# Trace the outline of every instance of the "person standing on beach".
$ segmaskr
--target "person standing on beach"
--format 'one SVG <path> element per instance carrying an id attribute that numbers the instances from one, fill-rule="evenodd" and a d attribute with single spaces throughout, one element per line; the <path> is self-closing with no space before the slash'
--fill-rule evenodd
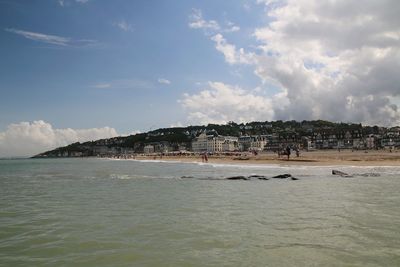
<path id="1" fill-rule="evenodd" d="M 289 144 L 286 148 L 287 160 L 291 159 L 290 158 L 291 150 Z"/>

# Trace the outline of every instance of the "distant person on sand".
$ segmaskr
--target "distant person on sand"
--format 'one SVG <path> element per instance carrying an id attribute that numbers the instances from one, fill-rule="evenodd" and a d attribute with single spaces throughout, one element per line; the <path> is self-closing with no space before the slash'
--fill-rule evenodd
<path id="1" fill-rule="evenodd" d="M 286 148 L 287 159 L 289 160 L 290 158 L 291 150 L 289 144 Z"/>
<path id="2" fill-rule="evenodd" d="M 202 162 L 208 162 L 208 157 L 207 152 L 204 152 L 202 155 Z"/>

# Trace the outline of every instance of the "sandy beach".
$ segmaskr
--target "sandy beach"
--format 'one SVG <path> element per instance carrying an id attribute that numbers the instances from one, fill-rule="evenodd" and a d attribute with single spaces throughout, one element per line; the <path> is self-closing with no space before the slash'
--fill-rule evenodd
<path id="1" fill-rule="evenodd" d="M 275 153 L 269 152 L 259 154 L 255 156 L 250 153 L 241 153 L 241 155 L 230 156 L 222 155 L 212 155 L 208 157 L 208 163 L 235 164 L 271 164 L 294 165 L 322 166 L 337 165 L 362 166 L 400 166 L 400 151 L 378 150 L 359 151 L 343 150 L 320 150 L 318 151 L 301 151 L 299 157 L 292 153 L 289 160 L 287 160 L 287 156 L 279 156 Z M 160 160 L 186 162 L 202 162 L 202 158 L 201 155 L 182 155 L 166 156 L 154 155 L 148 156 L 142 155 L 135 158 L 137 160 Z"/>

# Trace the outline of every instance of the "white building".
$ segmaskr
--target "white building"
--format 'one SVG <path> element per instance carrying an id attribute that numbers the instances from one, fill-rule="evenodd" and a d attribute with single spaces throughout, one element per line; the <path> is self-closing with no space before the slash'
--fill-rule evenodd
<path id="1" fill-rule="evenodd" d="M 222 145 L 222 150 L 225 151 L 233 151 L 238 150 L 238 138 L 236 137 L 226 136 L 224 141 Z"/>
<path id="2" fill-rule="evenodd" d="M 202 133 L 196 138 L 192 141 L 192 150 L 195 152 L 216 152 L 229 151 L 233 151 L 237 149 L 237 145 L 238 139 L 237 137 L 224 136 L 220 136 L 206 135 L 206 133 Z"/>
<path id="3" fill-rule="evenodd" d="M 144 152 L 145 154 L 149 154 L 154 153 L 155 149 L 154 151 L 154 146 L 152 145 L 146 145 L 144 148 Z"/>
<path id="4" fill-rule="evenodd" d="M 366 148 L 369 149 L 373 149 L 375 146 L 375 139 L 374 135 L 370 134 L 366 139 Z"/>
<path id="5" fill-rule="evenodd" d="M 199 136 L 192 141 L 192 151 L 197 152 L 207 152 L 208 150 L 208 140 L 213 138 L 214 137 L 210 135 L 206 135 L 206 133 L 201 133 Z"/>
<path id="6" fill-rule="evenodd" d="M 263 151 L 266 146 L 268 142 L 267 136 L 263 135 L 258 135 L 260 136 L 252 136 L 252 139 L 249 150 Z"/>

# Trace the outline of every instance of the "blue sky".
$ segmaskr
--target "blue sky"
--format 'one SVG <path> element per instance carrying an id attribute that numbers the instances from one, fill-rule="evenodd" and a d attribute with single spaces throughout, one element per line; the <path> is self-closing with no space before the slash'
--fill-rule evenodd
<path id="1" fill-rule="evenodd" d="M 303 0 L 174 1 L 82 0 L 0 0 L 0 156 L 29 155 L 73 142 L 91 140 L 153 129 L 180 125 L 277 120 L 306 120 L 319 119 L 387 126 L 400 125 L 400 16 L 400 1 L 394 0 L 335 1 Z"/>
<path id="2" fill-rule="evenodd" d="M 92 0 L 81 2 L 73 1 L 0 1 L 0 37 L 1 41 L 0 58 L 0 88 L 2 96 L 0 102 L 0 129 L 3 130 L 11 123 L 22 121 L 44 120 L 59 128 L 85 128 L 109 126 L 116 128 L 118 132 L 126 133 L 135 130 L 147 130 L 152 127 L 166 127 L 186 120 L 186 115 L 177 101 L 183 93 L 195 91 L 200 84 L 212 80 L 218 80 L 238 84 L 245 87 L 255 87 L 259 81 L 251 71 L 240 66 L 240 71 L 249 74 L 241 77 L 234 73 L 235 69 L 225 64 L 224 57 L 214 49 L 213 43 L 208 40 L 201 31 L 192 29 L 188 26 L 193 9 L 201 10 L 203 15 L 219 21 L 221 25 L 230 22 L 240 25 L 241 31 L 229 33 L 231 38 L 244 46 L 251 37 L 251 29 L 262 22 L 261 11 L 258 17 L 244 9 L 245 2 L 209 1 L 100 1 Z M 63 46 L 39 40 L 33 40 L 15 32 L 22 31 L 69 38 L 71 42 Z M 169 80 L 170 84 L 158 83 L 159 79 Z"/>

